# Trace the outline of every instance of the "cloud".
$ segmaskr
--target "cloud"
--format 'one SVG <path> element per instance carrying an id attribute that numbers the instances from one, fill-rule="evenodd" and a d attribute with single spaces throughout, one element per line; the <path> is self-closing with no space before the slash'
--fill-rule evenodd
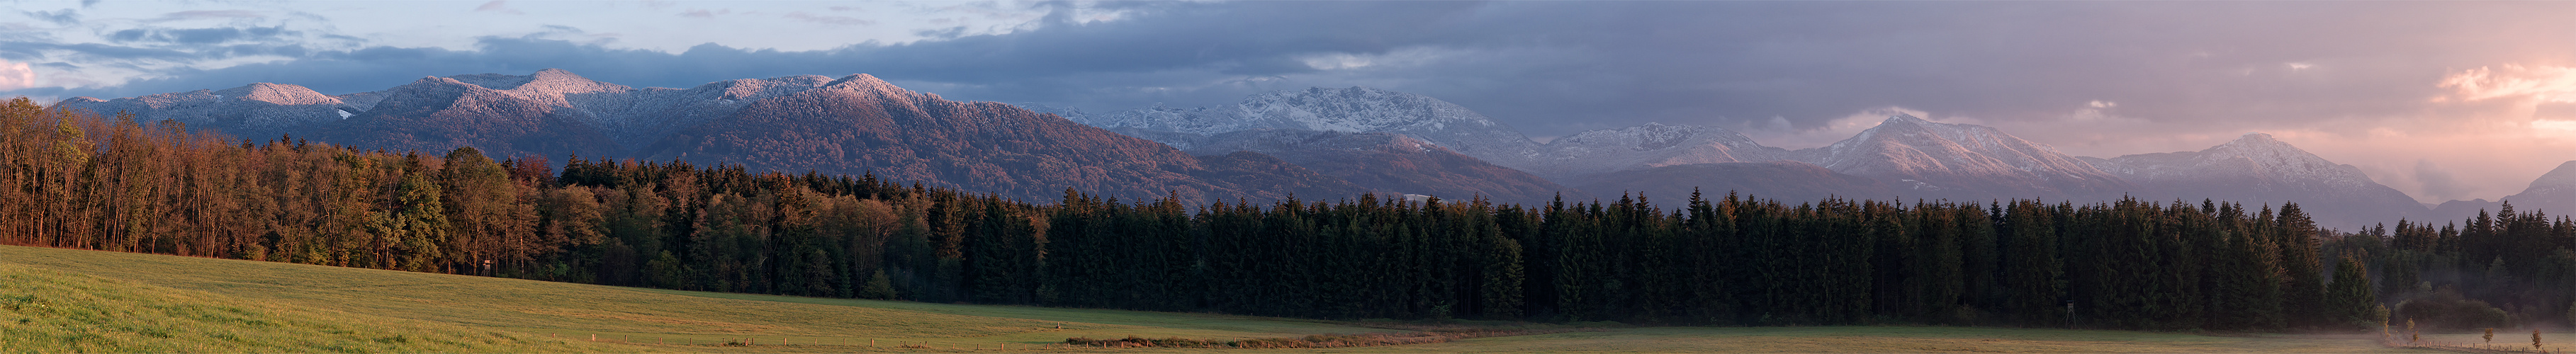
<path id="1" fill-rule="evenodd" d="M 830 25 L 838 25 L 847 26 L 854 25 L 858 26 L 875 25 L 876 21 L 843 16 L 815 15 L 800 11 L 789 13 L 783 16 L 785 18 L 814 23 Z"/>
<path id="2" fill-rule="evenodd" d="M 261 18 L 265 16 L 254 11 L 242 10 L 191 10 L 167 13 L 149 22 L 160 22 L 205 19 Z"/>
<path id="3" fill-rule="evenodd" d="M 507 7 L 506 0 L 494 0 L 482 4 L 476 7 L 473 11 L 478 12 L 492 12 L 519 15 L 524 14 L 524 12 Z"/>
<path id="4" fill-rule="evenodd" d="M 2547 102 L 2576 102 L 2576 67 L 2538 65 L 2530 66 L 2515 64 L 2507 64 L 2495 67 L 2482 67 L 2460 71 L 2449 75 L 2442 79 L 2440 87 L 2454 89 L 2454 98 L 2463 101 L 2472 101 L 2502 98 L 2529 98 Z"/>
<path id="5" fill-rule="evenodd" d="M 80 15 L 75 11 L 71 9 L 64 9 L 55 11 L 24 11 L 22 13 L 29 17 L 63 26 L 68 26 L 80 24 Z"/>
<path id="6" fill-rule="evenodd" d="M 36 75 L 28 63 L 16 63 L 0 60 L 0 91 L 8 91 L 36 87 Z"/>
<path id="7" fill-rule="evenodd" d="M 77 57 L 95 60 L 181 60 L 203 58 L 199 54 L 167 49 L 148 48 L 91 43 L 63 44 L 40 42 L 22 42 L 0 41 L 0 56 L 7 56 L 25 58 L 35 58 L 44 57 L 46 51 L 63 51 L 71 53 Z"/>
<path id="8" fill-rule="evenodd" d="M 286 30 L 283 26 L 266 27 L 229 27 L 182 29 L 130 29 L 113 32 L 106 36 L 108 40 L 118 42 L 161 42 L 181 44 L 215 44 L 238 41 L 273 40 L 285 36 L 301 35 L 299 31 Z"/>
<path id="9" fill-rule="evenodd" d="M 2473 188 L 2458 180 L 2451 172 L 2440 167 L 2428 159 L 2418 159 L 2413 170 L 2413 179 L 2421 185 L 2421 194 L 2416 196 L 2420 200 L 2448 200 L 2463 199 Z"/>
<path id="10" fill-rule="evenodd" d="M 713 18 L 719 15 L 731 14 L 731 10 L 727 9 L 721 9 L 713 11 L 702 9 L 692 9 L 678 14 L 682 17 L 697 18 Z"/>

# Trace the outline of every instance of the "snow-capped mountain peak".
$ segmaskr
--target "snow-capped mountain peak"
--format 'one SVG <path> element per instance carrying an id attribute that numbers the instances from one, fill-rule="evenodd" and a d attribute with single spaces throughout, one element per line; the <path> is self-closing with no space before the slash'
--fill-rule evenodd
<path id="1" fill-rule="evenodd" d="M 2082 195 L 2108 195 L 2128 188 L 2126 183 L 2079 159 L 2059 153 L 2052 147 L 2012 136 L 1994 128 L 1976 125 L 1934 122 L 1899 113 L 1852 137 L 1824 147 L 1795 151 L 1788 154 L 1792 159 L 1825 167 L 1838 172 L 1891 180 L 1911 180 L 1931 185 L 1916 190 L 2008 192 L 2027 195 L 2077 196 Z"/>
<path id="2" fill-rule="evenodd" d="M 339 104 L 340 100 L 314 91 L 304 86 L 267 83 L 254 83 L 249 85 L 212 92 L 213 94 L 227 100 L 243 100 L 263 102 L 282 105 Z"/>

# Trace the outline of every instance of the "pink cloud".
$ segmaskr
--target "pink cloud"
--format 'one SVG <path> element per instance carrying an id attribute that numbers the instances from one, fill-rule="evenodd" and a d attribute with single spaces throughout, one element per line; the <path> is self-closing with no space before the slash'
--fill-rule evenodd
<path id="1" fill-rule="evenodd" d="M 2513 97 L 2526 97 L 2548 102 L 2576 102 L 2576 67 L 2554 66 L 2528 66 L 2508 64 L 2495 67 L 2482 67 L 2449 74 L 2439 86 L 2454 89 L 2461 100 L 2468 101 Z"/>
<path id="2" fill-rule="evenodd" d="M 27 63 L 13 63 L 0 59 L 0 91 L 4 91 L 35 87 L 35 74 Z"/>

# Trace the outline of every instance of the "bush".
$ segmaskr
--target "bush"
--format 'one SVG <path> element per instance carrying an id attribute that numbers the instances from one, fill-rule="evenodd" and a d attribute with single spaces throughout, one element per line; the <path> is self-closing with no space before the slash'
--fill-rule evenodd
<path id="1" fill-rule="evenodd" d="M 2460 330 L 2480 328 L 2510 327 L 2511 315 L 2485 302 L 2466 298 L 2453 289 L 2446 287 L 2426 296 L 2401 302 L 2395 309 L 2392 320 L 2413 320 L 2433 330 Z"/>

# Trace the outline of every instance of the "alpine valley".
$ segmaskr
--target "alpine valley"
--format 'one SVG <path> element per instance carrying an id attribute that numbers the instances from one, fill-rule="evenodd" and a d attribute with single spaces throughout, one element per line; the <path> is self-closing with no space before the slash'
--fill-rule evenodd
<path id="1" fill-rule="evenodd" d="M 1796 203 L 1826 198 L 1977 201 L 2034 197 L 2083 204 L 2130 198 L 2197 205 L 2206 200 L 2274 207 L 2295 201 L 2324 227 L 2349 228 L 2404 219 L 2453 219 L 2502 206 L 2502 201 L 2455 201 L 2431 208 L 2361 173 L 2257 132 L 2205 150 L 2097 158 L 2072 156 L 1990 127 L 1935 122 L 1903 114 L 1832 145 L 1796 150 L 1764 146 L 1737 132 L 1710 126 L 1654 124 L 1581 132 L 1542 143 L 1473 110 L 1426 96 L 1358 87 L 1269 92 L 1226 105 L 1185 108 L 1158 106 L 1092 114 L 1077 108 L 956 101 L 904 89 L 865 74 L 727 80 L 686 88 L 634 88 L 549 69 L 526 75 L 483 74 L 431 77 L 379 91 L 328 95 L 299 86 L 269 83 L 107 100 L 78 96 L 53 106 L 160 121 L 258 139 L 276 137 L 376 149 L 438 151 L 470 146 L 500 158 L 588 158 L 740 165 L 751 170 L 859 174 L 1042 201 L 1060 197 L 1067 188 L 1133 201 L 1173 197 L 1192 203 L 1347 198 L 1365 193 L 1404 194 L 1523 203 L 1644 196 L 1669 203 L 1700 192 L 1715 198 L 1729 193 Z M 2576 209 L 2576 162 L 2569 162 L 2507 200 L 2526 211 Z"/>

